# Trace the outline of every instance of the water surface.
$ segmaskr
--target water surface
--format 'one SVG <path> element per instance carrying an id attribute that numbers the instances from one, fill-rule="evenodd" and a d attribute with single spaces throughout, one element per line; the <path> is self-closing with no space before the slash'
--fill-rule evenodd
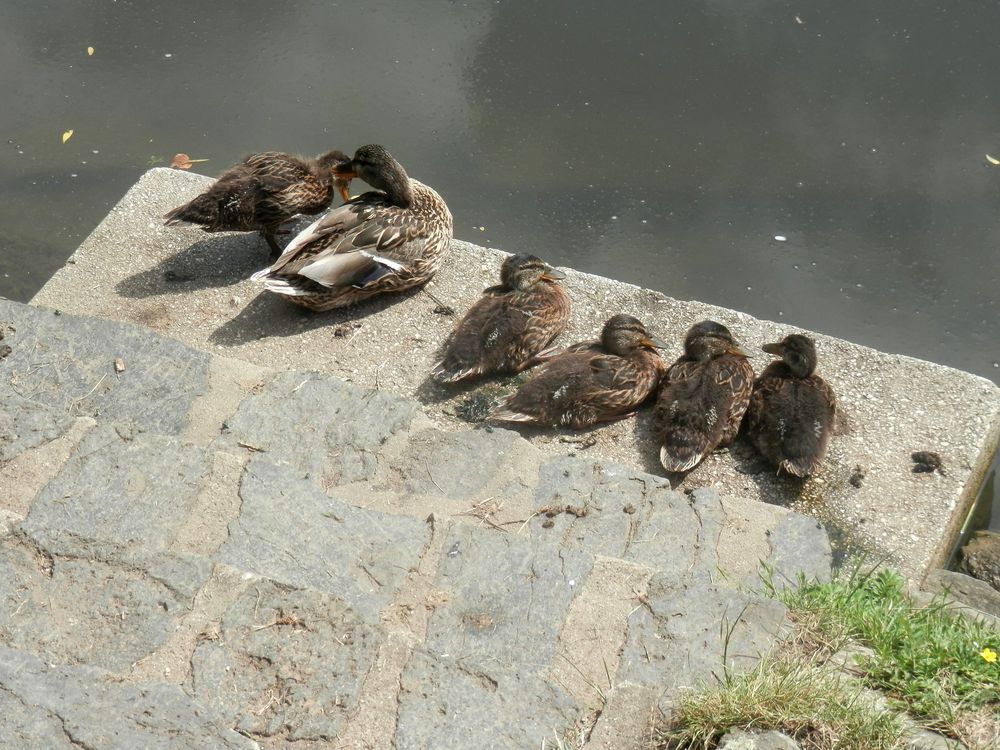
<path id="1" fill-rule="evenodd" d="M 964 369 L 998 380 L 999 170 L 985 155 L 1000 156 L 999 44 L 1000 4 L 989 2 L 714 0 L 612 4 L 579 0 L 529 2 L 190 2 L 6 0 L 0 13 L 0 295 L 27 301 L 143 171 L 181 152 L 211 160 L 196 168 L 213 176 L 248 151 L 274 148 L 310 154 L 372 142 L 385 143 L 413 175 L 437 187 L 453 209 L 458 237 L 647 286 L 676 297 L 697 299 Z"/>

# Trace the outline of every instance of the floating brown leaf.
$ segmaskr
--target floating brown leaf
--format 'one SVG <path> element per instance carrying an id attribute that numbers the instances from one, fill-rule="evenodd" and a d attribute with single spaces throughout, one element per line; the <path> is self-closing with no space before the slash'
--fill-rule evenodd
<path id="1" fill-rule="evenodd" d="M 173 158 L 170 165 L 171 168 L 187 170 L 190 169 L 193 164 L 208 161 L 208 159 L 191 159 L 186 153 L 178 153 Z"/>

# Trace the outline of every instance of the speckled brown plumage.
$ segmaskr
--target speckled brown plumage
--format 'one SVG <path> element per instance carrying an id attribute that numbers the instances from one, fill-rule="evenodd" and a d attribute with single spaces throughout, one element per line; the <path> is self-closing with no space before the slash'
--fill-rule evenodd
<path id="1" fill-rule="evenodd" d="M 333 166 L 350 159 L 340 151 L 332 151 L 314 159 L 306 160 L 279 152 L 252 153 L 226 172 L 206 191 L 189 202 L 174 209 L 164 216 L 167 226 L 185 222 L 199 225 L 207 232 L 230 231 L 261 231 L 275 255 L 281 252 L 274 238 L 281 224 L 299 214 L 314 215 L 329 207 L 338 188 L 346 196 L 346 184 L 337 183 L 333 174 Z"/>
<path id="2" fill-rule="evenodd" d="M 806 477 L 816 472 L 826 453 L 836 411 L 836 399 L 832 387 L 815 373 L 817 360 L 814 340 L 800 334 L 791 334 L 778 343 L 764 345 L 763 350 L 782 358 L 771 363 L 756 381 L 746 416 L 746 434 L 751 443 L 778 469 L 798 477 Z"/>
<path id="3" fill-rule="evenodd" d="M 487 289 L 461 320 L 445 345 L 443 357 L 433 370 L 434 378 L 441 382 L 452 382 L 475 376 L 493 373 L 517 373 L 536 363 L 535 357 L 567 326 L 570 312 L 570 298 L 557 282 L 564 276 L 533 255 L 518 254 L 506 258 L 501 267 L 501 284 Z"/>
<path id="4" fill-rule="evenodd" d="M 347 306 L 386 292 L 401 291 L 427 282 L 439 268 L 449 247 L 452 236 L 452 217 L 443 199 L 431 188 L 408 177 L 403 169 L 382 146 L 372 145 L 359 148 L 351 161 L 334 169 L 338 179 L 360 178 L 377 189 L 363 194 L 332 210 L 297 235 L 274 264 L 252 276 L 270 291 L 288 296 L 291 301 L 317 311 Z"/>
<path id="5" fill-rule="evenodd" d="M 524 422 L 581 429 L 601 421 L 609 421 L 626 416 L 650 397 L 667 366 L 655 349 L 664 346 L 663 342 L 650 336 L 642 322 L 629 315 L 616 315 L 605 323 L 600 341 L 583 342 L 570 347 L 543 364 L 538 373 L 514 394 L 504 400 L 490 417 L 494 420 Z"/>
<path id="6" fill-rule="evenodd" d="M 660 462 L 668 472 L 682 472 L 693 468 L 718 447 L 728 444 L 736 435 L 750 399 L 753 381 L 752 367 L 726 327 L 713 321 L 703 321 L 690 328 L 685 339 L 685 352 L 668 370 L 661 386 L 654 412 L 654 428 L 661 440 Z"/>

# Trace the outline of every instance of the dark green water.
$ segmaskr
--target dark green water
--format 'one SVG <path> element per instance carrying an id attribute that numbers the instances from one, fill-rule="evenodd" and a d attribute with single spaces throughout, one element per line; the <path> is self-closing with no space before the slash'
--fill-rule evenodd
<path id="1" fill-rule="evenodd" d="M 692 298 L 999 378 L 1000 167 L 988 164 L 986 153 L 1000 158 L 1000 3 L 986 2 L 719 0 L 613 3 L 564 0 L 545 2 L 170 2 L 6 0 L 0 14 L 0 295 L 28 300 L 144 170 L 180 152 L 211 160 L 196 167 L 213 176 L 251 150 L 278 149 L 308 153 L 381 141 L 414 175 L 438 188 L 454 210 L 457 236 Z"/>

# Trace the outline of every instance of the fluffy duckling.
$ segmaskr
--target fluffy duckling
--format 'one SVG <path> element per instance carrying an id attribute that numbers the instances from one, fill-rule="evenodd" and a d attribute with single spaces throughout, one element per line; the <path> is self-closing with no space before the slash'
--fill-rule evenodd
<path id="1" fill-rule="evenodd" d="M 655 350 L 666 346 L 663 342 L 649 335 L 643 323 L 632 316 L 620 314 L 609 319 L 604 325 L 600 341 L 582 342 L 549 359 L 534 377 L 501 403 L 491 416 L 495 420 L 533 423 L 582 429 L 600 421 L 611 421 L 628 416 L 652 394 L 667 366 Z"/>
<path id="2" fill-rule="evenodd" d="M 779 469 L 797 477 L 807 477 L 816 472 L 825 455 L 835 417 L 836 401 L 832 387 L 816 374 L 817 358 L 814 340 L 804 335 L 792 333 L 780 342 L 763 345 L 763 351 L 781 358 L 769 364 L 756 381 L 746 417 L 748 438 L 766 459 Z"/>
<path id="3" fill-rule="evenodd" d="M 337 189 L 345 201 L 349 198 L 346 181 L 334 178 L 333 166 L 350 160 L 343 152 L 335 150 L 308 160 L 278 152 L 266 152 L 250 154 L 223 174 L 209 189 L 189 202 L 172 210 L 164 216 L 166 226 L 187 223 L 200 225 L 205 232 L 232 231 L 260 231 L 276 257 L 282 252 L 275 239 L 281 224 L 300 214 L 315 215 L 329 207 Z"/>
<path id="4" fill-rule="evenodd" d="M 432 373 L 438 382 L 454 382 L 470 377 L 493 373 L 517 373 L 537 363 L 537 357 L 554 338 L 566 328 L 569 319 L 570 299 L 558 283 L 565 276 L 533 255 L 517 254 L 504 259 L 500 272 L 501 284 L 488 288 L 461 320 L 447 343 L 442 360 L 436 365 Z"/>
<path id="5" fill-rule="evenodd" d="M 660 460 L 667 472 L 683 472 L 693 468 L 718 447 L 728 444 L 736 435 L 750 399 L 753 382 L 753 370 L 745 352 L 741 350 L 727 327 L 707 319 L 691 327 L 685 336 L 684 353 L 668 370 L 663 380 L 654 411 L 655 430 L 662 440 Z"/>
<path id="6" fill-rule="evenodd" d="M 269 291 L 288 296 L 290 301 L 318 311 L 351 305 L 382 293 L 400 291 L 426 283 L 439 268 L 450 245 L 453 231 L 452 216 L 443 199 L 431 188 L 408 177 L 402 166 L 381 145 L 367 145 L 358 149 L 352 160 L 334 168 L 335 178 L 348 181 L 357 177 L 375 188 L 330 211 L 295 237 L 271 266 L 253 275 Z"/>

